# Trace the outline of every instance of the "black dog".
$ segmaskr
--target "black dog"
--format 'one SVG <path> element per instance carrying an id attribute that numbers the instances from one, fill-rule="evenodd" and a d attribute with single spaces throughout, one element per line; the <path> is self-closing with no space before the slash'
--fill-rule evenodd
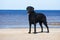
<path id="1" fill-rule="evenodd" d="M 43 32 L 42 22 L 47 28 L 47 32 L 49 32 L 49 29 L 47 25 L 46 16 L 45 15 L 41 13 L 37 13 L 35 12 L 33 7 L 29 6 L 26 8 L 29 15 L 28 14 L 29 18 L 29 27 L 30 25 L 29 29 L 29 33 L 31 33 L 31 24 L 34 24 L 34 33 L 36 33 L 36 23 L 39 23 L 41 27 L 41 32 Z"/>

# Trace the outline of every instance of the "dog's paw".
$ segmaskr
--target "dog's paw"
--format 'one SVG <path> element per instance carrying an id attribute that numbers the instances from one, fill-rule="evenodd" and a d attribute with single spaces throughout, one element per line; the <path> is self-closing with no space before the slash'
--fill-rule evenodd
<path id="1" fill-rule="evenodd" d="M 42 30 L 41 32 L 43 32 Z"/>
<path id="2" fill-rule="evenodd" d="M 37 32 L 32 32 L 35 34 L 37 34 Z"/>
<path id="3" fill-rule="evenodd" d="M 46 32 L 49 33 L 49 31 Z"/>
<path id="4" fill-rule="evenodd" d="M 31 34 L 31 32 L 27 32 L 30 34 Z"/>

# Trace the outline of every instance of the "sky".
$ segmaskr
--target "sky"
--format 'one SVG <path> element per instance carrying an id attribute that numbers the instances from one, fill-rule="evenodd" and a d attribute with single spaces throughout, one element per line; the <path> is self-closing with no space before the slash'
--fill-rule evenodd
<path id="1" fill-rule="evenodd" d="M 26 7 L 28 6 L 32 6 L 36 9 L 34 10 L 60 10 L 60 0 L 0 0 L 0 10 L 26 10 Z"/>

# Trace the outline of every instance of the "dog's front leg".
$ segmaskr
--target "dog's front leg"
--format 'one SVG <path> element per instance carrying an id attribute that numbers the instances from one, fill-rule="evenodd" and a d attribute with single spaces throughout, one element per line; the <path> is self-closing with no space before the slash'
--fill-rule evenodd
<path id="1" fill-rule="evenodd" d="M 29 32 L 27 33 L 31 33 L 31 23 L 29 23 Z"/>

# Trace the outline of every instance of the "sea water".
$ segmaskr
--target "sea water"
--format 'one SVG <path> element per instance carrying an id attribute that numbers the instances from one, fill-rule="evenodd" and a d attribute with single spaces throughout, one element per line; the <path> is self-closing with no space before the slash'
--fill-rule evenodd
<path id="1" fill-rule="evenodd" d="M 25 10 L 0 10 L 0 28 L 28 28 L 29 27 L 28 18 L 27 11 Z M 51 23 L 57 22 L 55 23 L 60 23 L 60 10 L 36 10 L 35 9 L 36 13 L 41 13 L 45 14 L 47 18 L 47 22 L 49 23 L 53 22 Z M 56 26 L 51 25 L 47 25 L 51 28 L 60 28 L 60 26 L 58 24 L 57 26 L 55 25 Z M 39 27 L 39 24 L 37 24 L 37 27 Z M 43 26 L 44 26 L 44 25 L 43 24 Z M 33 27 L 33 26 L 32 25 L 32 27 Z"/>

